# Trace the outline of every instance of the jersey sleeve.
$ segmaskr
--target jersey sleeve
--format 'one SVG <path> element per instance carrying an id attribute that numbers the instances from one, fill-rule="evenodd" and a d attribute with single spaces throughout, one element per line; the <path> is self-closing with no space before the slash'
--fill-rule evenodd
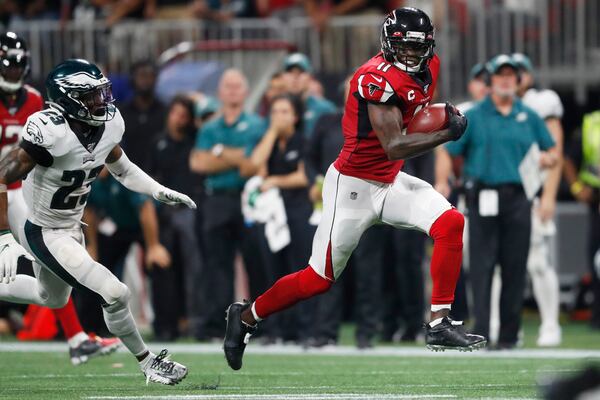
<path id="1" fill-rule="evenodd" d="M 375 104 L 396 104 L 398 100 L 392 85 L 382 74 L 375 72 L 368 72 L 368 71 L 358 76 L 357 81 L 357 87 L 359 95 L 368 102 Z"/>
<path id="2" fill-rule="evenodd" d="M 52 124 L 51 120 L 41 113 L 35 113 L 29 117 L 22 131 L 22 140 L 19 146 L 27 152 L 30 157 L 39 164 L 45 167 L 51 166 L 53 162 L 53 151 L 55 146 L 56 138 L 49 125 Z"/>

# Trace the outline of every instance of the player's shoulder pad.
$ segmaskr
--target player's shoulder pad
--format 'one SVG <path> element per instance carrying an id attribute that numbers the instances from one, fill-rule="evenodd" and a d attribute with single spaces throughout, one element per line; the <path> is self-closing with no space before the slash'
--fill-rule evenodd
<path id="1" fill-rule="evenodd" d="M 43 103 L 43 97 L 41 93 L 36 89 L 33 87 L 29 85 L 25 84 L 24 87 L 28 94 L 37 98 L 39 98 Z"/>
<path id="2" fill-rule="evenodd" d="M 47 109 L 35 113 L 29 116 L 23 129 L 22 135 L 23 139 L 35 145 L 48 149 L 54 149 L 67 134 L 67 125 L 66 121 L 60 112 L 52 109 Z"/>
<path id="3" fill-rule="evenodd" d="M 548 89 L 540 91 L 540 101 L 545 107 L 548 111 L 546 118 L 552 117 L 561 118 L 564 113 L 563 105 L 561 99 L 555 91 Z"/>
<path id="4" fill-rule="evenodd" d="M 385 104 L 390 101 L 395 92 L 388 79 L 386 78 L 384 73 L 373 68 L 368 68 L 358 74 L 357 79 L 357 88 L 360 96 L 369 102 Z"/>

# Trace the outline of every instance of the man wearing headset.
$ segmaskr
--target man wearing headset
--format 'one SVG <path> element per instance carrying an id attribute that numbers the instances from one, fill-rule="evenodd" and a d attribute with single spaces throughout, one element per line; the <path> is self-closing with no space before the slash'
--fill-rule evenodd
<path id="1" fill-rule="evenodd" d="M 463 156 L 465 181 L 470 228 L 469 232 L 471 276 L 473 295 L 473 309 L 476 322 L 474 331 L 489 337 L 490 303 L 490 292 L 493 273 L 496 263 L 501 267 L 502 284 L 500 304 L 500 330 L 497 348 L 512 348 L 517 345 L 531 231 L 531 203 L 525 194 L 518 168 L 532 144 L 537 143 L 541 149 L 540 168 L 558 168 L 558 156 L 554 142 L 543 121 L 535 111 L 525 106 L 517 96 L 519 77 L 518 66 L 509 55 L 498 55 L 488 62 L 490 94 L 466 113 L 469 124 L 463 137 L 459 140 L 445 145 L 445 151 L 439 159 L 438 171 L 446 171 L 446 176 L 438 176 L 439 180 L 446 182 L 451 169 L 451 156 Z"/>

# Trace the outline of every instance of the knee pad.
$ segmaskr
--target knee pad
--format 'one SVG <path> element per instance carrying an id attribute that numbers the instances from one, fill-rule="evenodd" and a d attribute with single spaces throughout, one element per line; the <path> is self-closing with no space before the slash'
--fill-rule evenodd
<path id="1" fill-rule="evenodd" d="M 115 278 L 108 280 L 103 286 L 101 295 L 106 302 L 104 309 L 108 312 L 116 311 L 122 309 L 127 309 L 128 303 L 131 293 L 127 286 Z"/>
<path id="2" fill-rule="evenodd" d="M 45 305 L 47 307 L 53 309 L 58 309 L 64 307 L 67 303 L 69 299 L 70 293 L 71 292 L 67 292 L 66 295 L 62 295 L 62 294 L 54 297 L 50 297 L 46 300 Z"/>
<path id="3" fill-rule="evenodd" d="M 430 235 L 435 241 L 442 240 L 450 241 L 457 244 L 460 243 L 462 246 L 462 239 L 465 221 L 462 214 L 454 208 L 446 211 L 435 221 L 430 230 Z"/>
<path id="4" fill-rule="evenodd" d="M 298 272 L 298 280 L 299 288 L 302 298 L 308 298 L 325 292 L 329 290 L 333 283 L 329 280 L 317 274 L 315 270 L 310 266 Z"/>
<path id="5" fill-rule="evenodd" d="M 115 336 L 120 337 L 135 332 L 136 328 L 135 322 L 128 306 L 128 301 L 130 296 L 130 292 L 127 286 L 115 279 L 119 284 L 113 284 L 110 290 L 114 290 L 114 302 L 103 305 L 103 309 L 104 319 L 108 329 Z"/>

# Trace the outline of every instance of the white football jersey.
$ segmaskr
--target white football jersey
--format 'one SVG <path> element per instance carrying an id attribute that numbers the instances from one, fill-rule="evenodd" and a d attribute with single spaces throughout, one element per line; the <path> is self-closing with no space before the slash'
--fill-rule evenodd
<path id="1" fill-rule="evenodd" d="M 32 114 L 23 128 L 23 142 L 29 142 L 22 145 L 27 150 L 27 145 L 33 144 L 46 155 L 51 155 L 48 167 L 38 163 L 23 181 L 23 192 L 29 211 L 28 219 L 34 224 L 44 227 L 55 228 L 66 228 L 79 226 L 89 193 L 91 184 L 101 171 L 111 150 L 120 143 L 124 130 L 124 121 L 118 109 L 113 119 L 100 126 L 92 138 L 80 139 L 72 130 L 62 114 L 52 108 Z"/>
<path id="2" fill-rule="evenodd" d="M 562 103 L 557 93 L 552 90 L 540 90 L 532 88 L 527 90 L 522 99 L 525 105 L 531 108 L 543 119 L 555 117 L 556 118 L 562 118 L 564 111 Z"/>

